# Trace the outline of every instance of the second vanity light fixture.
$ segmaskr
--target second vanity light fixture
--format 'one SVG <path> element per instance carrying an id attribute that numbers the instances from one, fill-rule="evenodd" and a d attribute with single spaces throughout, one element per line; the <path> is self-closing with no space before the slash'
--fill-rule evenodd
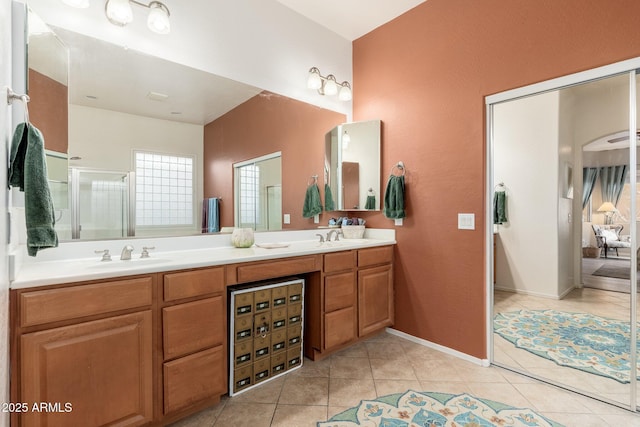
<path id="1" fill-rule="evenodd" d="M 168 34 L 170 31 L 170 14 L 169 10 L 165 4 L 159 1 L 152 1 L 148 4 L 143 3 L 135 0 L 106 0 L 105 5 L 105 14 L 108 20 L 113 24 L 119 26 L 124 26 L 133 21 L 133 13 L 131 5 L 134 4 L 149 9 L 147 21 L 147 25 L 150 30 L 160 34 Z M 89 0 L 61 0 L 66 4 L 78 8 L 85 8 L 89 7 Z"/>
<path id="2" fill-rule="evenodd" d="M 316 89 L 320 95 L 334 95 L 338 94 L 338 98 L 343 101 L 350 101 L 352 98 L 352 93 L 350 84 L 346 81 L 338 84 L 334 75 L 330 74 L 326 76 L 322 76 L 319 69 L 313 66 L 309 71 L 307 86 L 310 89 Z"/>

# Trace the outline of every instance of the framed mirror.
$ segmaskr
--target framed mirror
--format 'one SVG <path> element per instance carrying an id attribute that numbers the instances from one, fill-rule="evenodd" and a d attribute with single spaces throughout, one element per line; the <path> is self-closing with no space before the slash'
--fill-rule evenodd
<path id="1" fill-rule="evenodd" d="M 279 186 L 273 184 L 268 190 L 272 208 L 279 196 L 293 219 L 289 227 L 304 227 L 308 225 L 297 218 L 296 209 L 299 204 L 300 184 L 311 170 L 320 173 L 323 152 L 322 139 L 326 129 L 345 120 L 344 114 L 320 108 L 252 86 L 94 38 L 63 28 L 50 26 L 53 33 L 68 49 L 68 97 L 58 97 L 68 112 L 68 129 L 64 165 L 53 168 L 64 175 L 57 228 L 61 240 L 190 235 L 202 233 L 203 199 L 220 198 L 220 226 L 234 226 L 233 179 L 233 164 L 271 152 L 282 151 L 285 157 L 296 159 L 288 164 L 281 164 L 281 173 L 289 179 Z M 216 137 L 218 128 L 226 127 L 225 137 L 231 134 L 228 122 L 221 119 L 232 114 L 242 125 L 234 143 L 222 141 L 213 148 L 207 137 L 207 127 Z M 102 178 L 89 182 L 81 178 L 88 172 L 99 178 L 106 173 L 129 178 L 116 184 Z M 281 132 L 287 125 L 290 130 L 291 110 L 298 112 L 304 108 L 304 120 L 296 120 L 295 132 Z M 49 61 L 42 53 L 52 49 L 32 49 L 29 61 Z M 124 200 L 121 204 L 104 204 L 103 195 Z M 115 216 L 121 217 L 126 223 L 114 225 L 103 220 Z M 259 135 L 246 135 L 247 123 L 252 123 L 251 129 L 261 128 Z M 267 228 L 277 227 L 277 221 L 272 211 Z M 78 190 L 73 190 L 72 170 L 76 170 Z M 115 214 L 110 208 L 122 205 L 122 212 Z M 268 116 L 281 117 L 283 121 L 263 120 Z M 310 141 L 304 148 L 298 148 L 300 140 Z M 136 158 L 140 155 L 150 156 L 152 160 Z M 110 206 L 108 214 L 99 206 Z M 31 106 L 41 96 L 33 96 Z M 104 190 L 117 187 L 119 192 Z M 72 215 L 77 208 L 83 211 Z"/>
<path id="2" fill-rule="evenodd" d="M 343 211 L 380 210 L 380 188 L 381 120 L 370 120 L 361 122 L 345 123 L 337 126 L 325 135 L 325 165 L 324 169 L 325 187 L 325 201 L 328 194 L 334 202 L 335 210 Z"/>

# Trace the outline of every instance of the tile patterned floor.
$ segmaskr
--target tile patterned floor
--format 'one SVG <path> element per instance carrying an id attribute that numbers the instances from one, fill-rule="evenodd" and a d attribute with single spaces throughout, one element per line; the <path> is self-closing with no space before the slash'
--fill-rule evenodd
<path id="1" fill-rule="evenodd" d="M 454 393 L 467 393 L 518 407 L 528 407 L 568 427 L 640 426 L 640 415 L 550 386 L 497 367 L 485 368 L 387 333 L 382 333 L 364 342 L 355 345 L 319 362 L 306 360 L 300 369 L 238 396 L 226 397 L 217 405 L 174 424 L 173 427 L 315 427 L 317 421 L 323 421 L 340 412 L 356 405 L 362 400 L 413 389 Z"/>

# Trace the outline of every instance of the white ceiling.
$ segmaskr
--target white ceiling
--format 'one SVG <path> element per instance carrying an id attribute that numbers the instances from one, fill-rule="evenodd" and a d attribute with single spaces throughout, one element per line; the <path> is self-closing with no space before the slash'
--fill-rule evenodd
<path id="1" fill-rule="evenodd" d="M 298 0 L 276 0 L 279 2 L 347 39 L 352 41 L 366 34 L 384 23 L 388 22 L 425 1 L 426 0 L 326 0 L 320 1 Z"/>

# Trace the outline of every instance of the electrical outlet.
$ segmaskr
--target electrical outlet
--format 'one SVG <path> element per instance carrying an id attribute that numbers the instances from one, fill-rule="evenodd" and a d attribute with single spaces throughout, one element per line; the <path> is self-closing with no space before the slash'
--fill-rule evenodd
<path id="1" fill-rule="evenodd" d="M 290 214 L 284 214 L 283 221 L 284 224 L 290 224 Z"/>
<path id="2" fill-rule="evenodd" d="M 459 213 L 458 216 L 458 229 L 473 230 L 475 229 L 475 214 L 471 213 Z"/>
<path id="3" fill-rule="evenodd" d="M 403 224 L 403 219 L 401 218 L 397 219 L 395 219 L 394 225 L 397 226 L 402 226 Z"/>

